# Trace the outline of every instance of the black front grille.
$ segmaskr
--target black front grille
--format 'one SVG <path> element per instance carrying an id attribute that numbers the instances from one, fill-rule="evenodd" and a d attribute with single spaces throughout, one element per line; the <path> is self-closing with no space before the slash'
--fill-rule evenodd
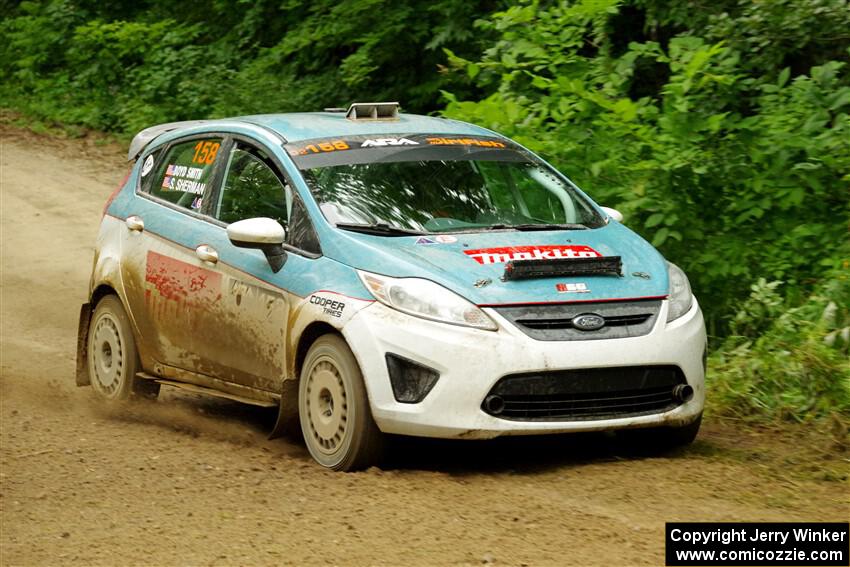
<path id="1" fill-rule="evenodd" d="M 682 372 L 677 366 L 633 366 L 626 367 L 583 369 L 509 375 L 502 378 L 491 390 L 481 406 L 484 411 L 499 418 L 528 421 L 609 419 L 666 412 L 682 404 L 673 397 L 674 386 L 687 383 Z"/>
<path id="2" fill-rule="evenodd" d="M 531 329 L 575 329 L 572 323 L 573 318 L 542 318 L 538 319 L 518 319 L 513 322 L 516 324 Z M 613 316 L 603 317 L 606 327 L 637 325 L 644 323 L 652 316 L 649 312 L 644 314 Z"/>
<path id="3" fill-rule="evenodd" d="M 590 340 L 634 337 L 646 335 L 651 331 L 656 321 L 661 304 L 661 300 L 640 300 L 636 301 L 532 305 L 525 305 L 495 308 L 498 313 L 513 323 L 526 334 L 534 339 L 548 341 Z M 576 328 L 572 320 L 580 315 L 589 313 L 600 315 L 605 321 L 604 326 L 597 330 L 587 331 Z"/>

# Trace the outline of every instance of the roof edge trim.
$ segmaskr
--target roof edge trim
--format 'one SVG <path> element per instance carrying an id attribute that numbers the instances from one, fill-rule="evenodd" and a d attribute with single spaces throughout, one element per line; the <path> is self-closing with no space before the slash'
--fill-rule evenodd
<path id="1" fill-rule="evenodd" d="M 189 121 L 181 121 L 161 124 L 145 128 L 135 135 L 130 144 L 128 154 L 128 161 L 132 161 L 136 159 L 152 141 L 163 134 L 176 130 L 204 124 L 210 122 L 209 120 L 193 120 Z"/>

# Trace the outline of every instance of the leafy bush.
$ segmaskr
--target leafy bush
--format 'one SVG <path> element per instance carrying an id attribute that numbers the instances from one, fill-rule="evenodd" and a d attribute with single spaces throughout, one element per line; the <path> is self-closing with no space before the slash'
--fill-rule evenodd
<path id="1" fill-rule="evenodd" d="M 739 417 L 763 419 L 767 417 L 804 421 L 811 418 L 830 416 L 846 421 L 850 420 L 850 274 L 850 260 L 841 269 L 831 274 L 810 298 L 798 307 L 787 308 L 777 302 L 776 283 L 766 284 L 763 280 L 753 286 L 751 296 L 742 304 L 739 312 L 756 315 L 752 319 L 772 320 L 764 333 L 745 324 L 743 335 L 732 334 L 711 358 L 708 386 L 714 398 L 714 406 L 720 412 L 733 414 Z"/>
<path id="2" fill-rule="evenodd" d="M 14 107 L 42 119 L 129 134 L 147 125 L 174 120 L 258 113 L 315 110 L 360 100 L 402 100 L 409 111 L 431 111 L 439 106 L 439 88 L 453 85 L 452 78 L 438 70 L 444 59 L 441 47 L 477 54 L 484 39 L 464 24 L 499 4 L 494 0 L 416 2 L 412 0 L 319 0 L 310 3 L 296 2 L 219 0 L 174 8 L 174 3 L 161 0 L 132 3 L 120 0 L 104 3 L 87 0 L 26 1 L 5 11 L 0 27 L 0 106 Z M 454 85 L 470 95 L 474 89 Z"/>

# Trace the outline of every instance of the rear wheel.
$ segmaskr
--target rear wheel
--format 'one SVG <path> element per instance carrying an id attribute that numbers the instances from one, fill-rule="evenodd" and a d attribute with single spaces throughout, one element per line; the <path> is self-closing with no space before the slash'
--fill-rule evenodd
<path id="1" fill-rule="evenodd" d="M 90 382 L 95 393 L 98 397 L 108 401 L 123 401 L 135 396 L 154 398 L 158 395 L 160 385 L 154 382 L 137 378 L 136 373 L 140 371 L 141 367 L 129 319 L 119 299 L 110 294 L 99 301 L 90 322 L 87 349 L 88 369 Z"/>
<path id="2" fill-rule="evenodd" d="M 329 334 L 321 337 L 311 346 L 305 359 L 300 376 L 298 406 L 300 423 L 305 443 L 312 457 L 320 464 L 333 470 L 348 471 L 363 469 L 378 462 L 382 453 L 384 438 L 373 419 L 360 369 L 352 352 L 344 340 L 336 335 Z"/>

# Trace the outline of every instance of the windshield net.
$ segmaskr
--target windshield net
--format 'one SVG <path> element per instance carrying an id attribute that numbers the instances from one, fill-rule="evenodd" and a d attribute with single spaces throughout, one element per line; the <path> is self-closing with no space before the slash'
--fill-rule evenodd
<path id="1" fill-rule="evenodd" d="M 568 181 L 524 150 L 505 140 L 473 137 L 411 135 L 405 136 L 310 140 L 286 145 L 287 150 L 302 172 L 327 219 L 333 224 L 384 225 L 395 228 L 423 232 L 452 232 L 496 228 L 572 225 L 594 228 L 602 225 L 604 221 Z"/>

